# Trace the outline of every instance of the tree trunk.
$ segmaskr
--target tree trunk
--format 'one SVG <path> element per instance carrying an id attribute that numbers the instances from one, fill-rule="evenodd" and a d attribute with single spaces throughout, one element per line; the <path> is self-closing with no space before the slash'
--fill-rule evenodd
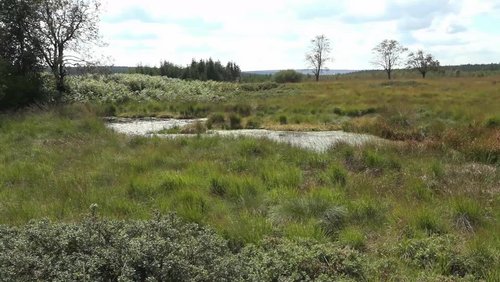
<path id="1" fill-rule="evenodd" d="M 388 79 L 391 80 L 391 70 L 387 70 Z"/>
<path id="2" fill-rule="evenodd" d="M 315 74 L 315 79 L 317 83 L 319 80 L 319 74 Z"/>
<path id="3" fill-rule="evenodd" d="M 422 76 L 424 80 L 426 76 L 426 72 L 422 72 Z"/>

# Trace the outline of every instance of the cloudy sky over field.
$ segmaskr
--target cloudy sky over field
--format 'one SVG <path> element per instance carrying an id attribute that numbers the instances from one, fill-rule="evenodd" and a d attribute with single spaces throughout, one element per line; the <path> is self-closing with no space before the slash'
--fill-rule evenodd
<path id="1" fill-rule="evenodd" d="M 183 65 L 188 64 L 192 58 L 198 59 L 211 57 L 225 62 L 231 60 L 237 62 L 243 70 L 306 68 L 304 57 L 310 41 L 315 35 L 324 34 L 332 40 L 334 61 L 329 64 L 330 69 L 360 69 L 373 68 L 370 63 L 372 57 L 371 48 L 384 39 L 395 39 L 411 49 L 421 48 L 434 54 L 444 64 L 481 63 L 500 63 L 500 0 L 385 0 L 380 1 L 286 0 L 254 0 L 250 1 L 204 0 L 163 1 L 151 0 L 103 0 L 103 12 L 101 24 L 101 31 L 104 41 L 109 45 L 102 51 L 112 57 L 115 65 L 135 66 L 139 63 L 157 65 L 161 59 Z"/>

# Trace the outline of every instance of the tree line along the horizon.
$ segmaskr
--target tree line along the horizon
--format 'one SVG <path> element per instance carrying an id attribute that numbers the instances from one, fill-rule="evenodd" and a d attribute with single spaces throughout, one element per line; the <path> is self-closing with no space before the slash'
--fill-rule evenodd
<path id="1" fill-rule="evenodd" d="M 183 67 L 167 61 L 160 62 L 160 67 L 155 67 L 145 66 L 141 64 L 134 68 L 129 70 L 129 72 L 149 75 L 154 76 L 165 76 L 171 78 L 175 78 L 189 80 L 198 80 L 205 81 L 210 80 L 217 81 L 236 82 L 240 80 L 241 74 L 241 69 L 235 62 L 228 62 L 224 67 L 220 61 L 215 61 L 210 58 L 207 60 L 201 60 L 197 61 L 193 59 L 190 65 Z"/>

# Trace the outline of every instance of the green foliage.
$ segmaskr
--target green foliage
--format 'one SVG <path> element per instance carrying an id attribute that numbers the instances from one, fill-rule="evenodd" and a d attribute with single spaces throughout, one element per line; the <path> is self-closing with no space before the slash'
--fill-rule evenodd
<path id="1" fill-rule="evenodd" d="M 45 221 L 34 223 L 21 228 L 0 227 L 0 269 L 2 280 L 17 281 L 46 280 L 84 280 L 99 281 L 136 280 L 147 281 L 151 280 L 164 281 L 206 281 L 210 280 L 229 281 L 241 278 L 241 267 L 236 257 L 229 252 L 226 242 L 211 231 L 193 224 L 182 223 L 175 215 L 155 220 L 123 222 L 99 220 L 91 218 L 79 224 L 56 224 Z"/>
<path id="2" fill-rule="evenodd" d="M 225 117 L 223 113 L 214 113 L 209 115 L 206 124 L 208 129 L 217 128 L 224 128 L 225 126 Z"/>
<path id="3" fill-rule="evenodd" d="M 469 278 L 465 281 L 475 281 L 484 279 L 488 277 L 493 269 L 498 266 L 498 254 L 495 255 L 488 247 L 481 245 L 464 251 L 458 248 L 459 239 L 455 237 L 447 235 L 448 236 L 432 236 L 424 238 L 416 238 L 403 240 L 396 248 L 397 252 L 402 259 L 421 269 L 425 269 L 426 272 L 434 272 L 446 276 L 452 276 L 448 279 L 454 280 L 460 277 Z"/>
<path id="4" fill-rule="evenodd" d="M 240 85 L 240 88 L 245 91 L 262 91 L 271 90 L 277 88 L 278 88 L 279 85 L 277 83 L 273 82 L 263 82 L 259 83 L 245 83 Z"/>
<path id="5" fill-rule="evenodd" d="M 284 125 L 288 123 L 288 121 L 287 116 L 283 115 L 282 114 L 279 118 L 279 123 L 282 125 Z"/>
<path id="6" fill-rule="evenodd" d="M 85 102 L 87 101 L 109 103 L 122 103 L 128 101 L 147 101 L 151 100 L 164 101 L 177 101 L 177 100 L 194 102 L 197 101 L 216 101 L 235 94 L 238 90 L 238 85 L 232 83 L 228 83 L 211 81 L 185 81 L 178 79 L 163 77 L 155 77 L 138 74 L 116 74 L 107 76 L 92 75 L 78 76 L 71 76 L 67 78 L 69 92 L 66 98 L 69 102 Z"/>
<path id="7" fill-rule="evenodd" d="M 429 234 L 441 234 L 445 232 L 445 228 L 440 218 L 436 214 L 429 210 L 425 209 L 420 211 L 419 211 L 414 214 L 414 219 L 413 219 L 415 227 Z"/>
<path id="8" fill-rule="evenodd" d="M 347 182 L 347 171 L 342 167 L 337 165 L 333 165 L 328 168 L 323 177 L 326 179 L 328 184 L 333 185 L 345 186 Z"/>
<path id="9" fill-rule="evenodd" d="M 248 129 L 260 129 L 261 127 L 261 120 L 259 118 L 255 117 L 252 117 L 246 120 L 245 128 Z"/>
<path id="10" fill-rule="evenodd" d="M 1 58 L 0 59 L 0 110 L 11 109 L 16 109 L 30 105 L 36 102 L 46 102 L 46 95 L 43 91 L 42 86 L 42 81 L 40 77 L 37 73 L 16 73 L 15 69 Z"/>
<path id="11" fill-rule="evenodd" d="M 190 65 L 184 67 L 175 65 L 175 64 L 165 61 L 161 62 L 160 67 L 151 67 L 139 65 L 129 73 L 142 74 L 152 76 L 164 76 L 172 78 L 191 80 L 198 80 L 205 81 L 209 80 L 216 81 L 221 81 L 234 82 L 239 80 L 241 75 L 241 71 L 238 65 L 233 62 L 228 62 L 226 66 L 224 66 L 218 61 L 214 62 L 211 58 L 207 60 L 201 60 L 198 62 L 193 59 Z"/>
<path id="12" fill-rule="evenodd" d="M 353 202 L 349 208 L 350 218 L 354 221 L 360 224 L 365 225 L 371 225 L 380 226 L 381 222 L 382 224 L 386 218 L 385 214 L 386 210 L 383 204 L 378 202 L 371 198 L 367 197 Z"/>
<path id="13" fill-rule="evenodd" d="M 362 280 L 366 278 L 366 261 L 364 256 L 357 251 L 347 247 L 342 248 L 330 243 L 317 244 L 314 241 L 304 240 L 296 242 L 287 240 L 281 240 L 271 239 L 263 242 L 260 247 L 254 246 L 250 246 L 242 251 L 241 257 L 250 259 L 244 262 L 246 266 L 251 268 L 251 271 L 246 279 L 252 281 L 330 281 L 344 279 Z"/>
<path id="14" fill-rule="evenodd" d="M 493 128 L 500 128 L 500 116 L 494 116 L 496 117 L 491 117 L 487 119 L 485 123 L 486 127 Z"/>
<path id="15" fill-rule="evenodd" d="M 362 231 L 356 228 L 347 228 L 343 230 L 342 230 L 339 235 L 339 240 L 342 244 L 355 249 L 359 250 L 363 250 L 365 247 L 366 242 L 365 241 L 365 237 Z"/>
<path id="16" fill-rule="evenodd" d="M 278 83 L 296 83 L 301 81 L 303 77 L 304 76 L 300 73 L 299 73 L 294 70 L 283 70 L 274 74 L 273 77 L 274 81 Z"/>
<path id="17" fill-rule="evenodd" d="M 240 129 L 242 128 L 241 121 L 241 117 L 239 115 L 235 114 L 230 114 L 229 117 L 229 128 L 232 129 Z"/>

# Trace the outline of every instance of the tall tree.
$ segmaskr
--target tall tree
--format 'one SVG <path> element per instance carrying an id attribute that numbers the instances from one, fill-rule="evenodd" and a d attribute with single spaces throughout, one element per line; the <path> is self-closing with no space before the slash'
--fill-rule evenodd
<path id="1" fill-rule="evenodd" d="M 328 61 L 333 60 L 330 56 L 331 50 L 331 44 L 329 39 L 323 35 L 319 35 L 311 40 L 311 45 L 309 50 L 306 54 L 306 60 L 309 66 L 313 68 L 313 72 L 315 76 L 316 81 L 319 81 L 320 73 L 321 75 L 321 70 L 325 68 Z"/>
<path id="2" fill-rule="evenodd" d="M 408 68 L 418 70 L 421 74 L 423 79 L 424 78 L 426 77 L 427 72 L 438 69 L 440 65 L 439 61 L 434 58 L 432 54 L 425 54 L 423 50 L 419 50 L 415 52 L 411 52 L 408 56 L 408 59 L 407 64 Z"/>
<path id="3" fill-rule="evenodd" d="M 33 11 L 28 1 L 14 0 L 0 0 L 0 109 L 15 108 L 22 107 L 36 102 L 42 100 L 44 96 L 41 90 L 41 81 L 39 73 L 42 69 L 38 54 L 28 39 L 26 30 L 23 27 L 27 19 L 31 18 Z"/>
<path id="4" fill-rule="evenodd" d="M 86 48 L 89 44 L 99 42 L 99 32 L 98 28 L 100 4 L 99 0 L 39 0 L 33 1 L 33 10 L 37 12 L 33 16 L 32 20 L 27 21 L 26 31 L 30 40 L 50 69 L 56 80 L 58 95 L 55 101 L 60 101 L 65 90 L 65 85 L 64 80 L 66 73 L 65 65 L 87 61 L 88 54 L 84 54 Z"/>
<path id="5" fill-rule="evenodd" d="M 388 40 L 386 39 L 380 43 L 372 50 L 375 55 L 375 60 L 371 63 L 376 66 L 382 67 L 386 72 L 389 80 L 391 79 L 391 75 L 393 68 L 401 64 L 401 57 L 408 49 L 401 45 L 398 41 L 394 40 Z"/>

